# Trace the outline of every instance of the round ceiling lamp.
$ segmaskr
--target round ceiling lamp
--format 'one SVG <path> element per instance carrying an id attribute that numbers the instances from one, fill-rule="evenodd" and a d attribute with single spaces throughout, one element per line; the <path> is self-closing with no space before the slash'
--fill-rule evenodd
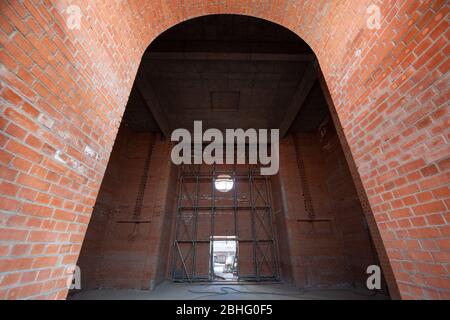
<path id="1" fill-rule="evenodd" d="M 219 175 L 215 180 L 215 188 L 220 192 L 226 192 L 230 191 L 233 188 L 234 182 L 230 175 Z"/>

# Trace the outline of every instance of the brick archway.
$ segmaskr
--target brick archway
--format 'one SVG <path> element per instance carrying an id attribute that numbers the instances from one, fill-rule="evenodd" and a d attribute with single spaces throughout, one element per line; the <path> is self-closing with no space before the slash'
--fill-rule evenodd
<path id="1" fill-rule="evenodd" d="M 373 1 L 342 1 L 334 3 L 327 1 L 290 1 L 262 3 L 181 1 L 136 2 L 99 4 L 64 1 L 46 2 L 40 6 L 14 1 L 1 3 L 2 25 L 2 91 L 3 106 L 1 151 L 2 169 L 2 227 L 0 249 L 0 298 L 65 298 L 66 266 L 76 262 L 123 111 L 143 52 L 154 38 L 169 27 L 196 16 L 223 13 L 250 15 L 277 23 L 295 32 L 310 45 L 317 55 L 335 110 L 335 122 L 343 127 L 341 136 L 354 177 L 361 180 L 358 188 L 367 212 L 371 212 L 369 221 L 379 249 L 386 248 L 382 260 L 393 297 L 406 298 L 448 298 L 450 285 L 448 281 L 449 193 L 448 136 L 444 130 L 448 125 L 448 59 L 448 34 L 448 5 L 443 1 L 392 1 L 379 3 L 381 23 L 379 29 L 370 29 L 367 23 Z M 71 28 L 67 7 L 76 4 L 81 10 L 81 28 Z"/>

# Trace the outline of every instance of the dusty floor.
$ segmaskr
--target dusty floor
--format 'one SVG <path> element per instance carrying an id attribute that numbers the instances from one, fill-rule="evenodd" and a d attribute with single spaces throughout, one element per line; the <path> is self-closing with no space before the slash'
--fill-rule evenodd
<path id="1" fill-rule="evenodd" d="M 248 284 L 229 284 L 225 283 L 213 284 L 200 284 L 178 283 L 165 282 L 156 287 L 154 291 L 109 289 L 83 290 L 69 294 L 68 299 L 73 300 L 214 300 L 218 299 L 223 300 L 283 300 L 285 299 L 294 300 L 379 300 L 388 299 L 388 297 L 380 294 L 375 294 L 367 290 L 350 288 L 326 289 L 315 289 L 301 290 L 289 285 L 280 283 Z"/>

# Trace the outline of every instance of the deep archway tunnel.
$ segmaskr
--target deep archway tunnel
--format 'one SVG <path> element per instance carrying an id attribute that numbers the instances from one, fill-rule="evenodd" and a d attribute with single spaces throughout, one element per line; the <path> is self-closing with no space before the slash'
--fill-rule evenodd
<path id="1" fill-rule="evenodd" d="M 375 262 L 381 264 L 391 298 L 445 299 L 449 297 L 448 264 L 449 183 L 448 104 L 448 5 L 443 1 L 386 1 L 374 4 L 370 1 L 304 1 L 246 3 L 227 1 L 222 3 L 194 1 L 142 2 L 138 1 L 79 4 L 80 24 L 70 23 L 69 1 L 46 2 L 39 5 L 17 1 L 1 2 L 1 86 L 2 112 L 1 169 L 0 298 L 65 298 L 67 294 L 68 267 L 87 260 L 80 253 L 82 246 L 90 245 L 89 230 L 108 231 L 96 218 L 116 217 L 108 223 L 122 222 L 123 229 L 116 229 L 120 244 L 141 237 L 135 230 L 135 223 L 120 213 L 136 214 L 136 203 L 156 214 L 139 229 L 152 228 L 158 220 L 168 244 L 172 244 L 172 226 L 163 224 L 163 216 L 178 207 L 170 201 L 180 193 L 167 191 L 177 175 L 169 161 L 171 144 L 160 139 L 174 128 L 184 126 L 197 111 L 211 128 L 228 125 L 230 120 L 223 113 L 238 114 L 232 127 L 279 127 L 285 139 L 280 146 L 280 173 L 270 184 L 274 226 L 288 231 L 277 242 L 290 248 L 289 258 L 284 261 L 278 251 L 272 258 L 279 262 L 276 273 L 299 286 L 312 286 L 323 283 L 360 282 L 361 266 Z M 210 26 L 186 32 L 183 47 L 169 35 L 164 45 L 146 51 L 149 44 L 166 29 L 195 17 L 212 18 L 214 14 L 234 14 L 260 18 L 287 28 L 304 40 L 304 45 L 264 48 L 262 44 L 250 45 L 230 41 L 223 49 L 224 38 L 209 46 L 206 51 L 192 50 L 192 40 L 189 35 L 202 35 L 206 38 L 230 33 L 228 29 L 209 35 Z M 158 242 L 156 253 L 146 255 L 133 286 L 151 287 L 180 266 L 165 259 L 162 264 L 154 260 L 165 252 L 164 241 L 150 233 L 143 243 Z M 114 179 L 126 188 L 120 179 L 123 157 L 134 160 L 137 174 L 125 173 L 124 181 L 134 181 L 133 209 L 129 212 L 118 204 L 104 211 L 113 214 L 95 215 L 99 202 L 117 201 L 122 195 L 115 194 Z M 291 99 L 315 58 L 321 67 L 314 69 L 318 80 L 312 81 L 297 112 L 282 112 L 280 106 Z M 154 96 L 144 96 L 147 91 L 133 86 L 144 69 L 139 69 L 141 59 L 157 62 L 142 85 L 151 84 L 161 107 L 155 109 Z M 355 229 L 369 247 L 347 249 L 357 238 L 344 238 Z M 86 275 L 91 281 L 108 280 L 97 263 Z M 370 233 L 352 216 L 339 220 L 343 213 L 352 211 L 365 218 Z M 141 185 L 153 187 L 152 197 L 139 193 Z M 239 261 L 240 265 L 265 265 L 261 260 Z M 251 118 L 244 108 L 257 106 L 258 110 Z M 196 87 L 193 74 L 203 79 L 202 86 Z M 149 247 L 135 241 L 136 249 L 147 251 Z M 146 165 L 148 169 L 148 185 L 141 175 Z M 328 265 L 343 272 L 325 272 Z M 166 90 L 175 81 L 179 90 Z M 252 251 L 261 250 L 252 238 Z M 319 235 L 308 248 L 312 233 Z M 225 228 L 218 236 L 232 236 Z M 359 250 L 373 254 L 369 257 L 358 254 Z M 107 266 L 115 263 L 102 256 Z M 203 106 L 197 99 L 207 95 Z M 241 46 L 237 55 L 232 46 Z M 327 241 L 341 245 L 332 248 Z M 176 69 L 179 77 L 169 76 Z M 374 13 L 379 23 L 373 24 Z M 179 87 L 188 82 L 192 87 Z M 118 286 L 130 285 L 119 281 Z"/>

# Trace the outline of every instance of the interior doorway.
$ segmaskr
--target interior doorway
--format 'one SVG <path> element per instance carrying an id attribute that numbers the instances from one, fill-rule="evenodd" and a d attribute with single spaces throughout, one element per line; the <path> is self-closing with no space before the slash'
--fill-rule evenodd
<path id="1" fill-rule="evenodd" d="M 238 281 L 238 255 L 237 253 L 238 243 L 235 236 L 212 236 L 211 239 L 211 255 L 213 259 L 212 278 L 215 281 Z"/>

